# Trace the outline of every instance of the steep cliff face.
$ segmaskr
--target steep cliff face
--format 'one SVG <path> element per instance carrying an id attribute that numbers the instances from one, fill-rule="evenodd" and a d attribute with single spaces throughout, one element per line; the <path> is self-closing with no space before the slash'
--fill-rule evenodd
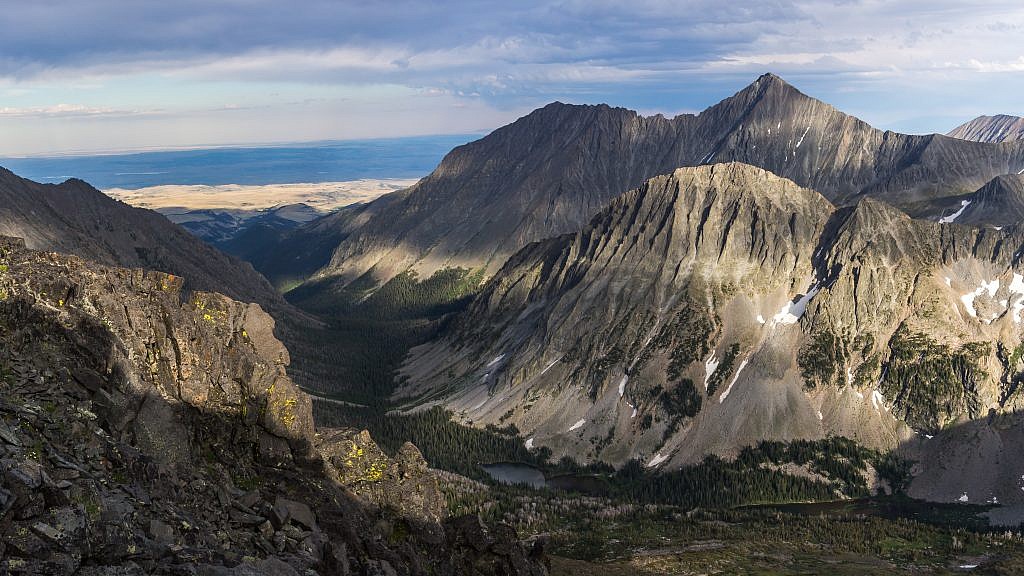
<path id="1" fill-rule="evenodd" d="M 1024 118 L 1016 116 L 999 114 L 994 116 L 980 116 L 952 130 L 948 135 L 955 138 L 972 141 L 993 143 L 1014 141 L 1024 139 Z"/>
<path id="2" fill-rule="evenodd" d="M 215 293 L 194 292 L 182 300 L 182 278 L 162 273 L 108 267 L 72 257 L 26 250 L 20 240 L 0 239 L 0 530 L 0 561 L 6 574 L 146 574 L 215 573 L 336 574 L 436 572 L 541 574 L 545 568 L 504 531 L 465 533 L 466 521 L 449 520 L 435 478 L 411 445 L 392 458 L 380 453 L 369 437 L 356 431 L 314 430 L 309 399 L 287 377 L 288 351 L 273 336 L 273 320 L 255 304 L 244 304 Z M 471 572 L 478 563 L 491 568 Z"/>
<path id="3" fill-rule="evenodd" d="M 287 306 L 269 283 L 248 264 L 218 251 L 153 211 L 131 207 L 108 197 L 83 181 L 74 179 L 58 185 L 45 185 L 21 178 L 0 167 L 0 235 L 24 238 L 28 248 L 56 251 L 75 255 L 108 265 L 145 268 L 167 272 L 186 278 L 189 290 L 216 291 L 247 302 L 257 302 L 266 309 L 278 310 Z"/>
<path id="4" fill-rule="evenodd" d="M 516 424 L 534 446 L 549 446 L 557 453 L 618 463 L 637 457 L 656 467 L 692 462 L 709 453 L 729 455 L 764 438 L 782 440 L 842 435 L 877 448 L 894 448 L 988 413 L 1012 411 L 1019 404 L 1020 328 L 1024 289 L 1016 248 L 1024 242 L 1024 235 L 1016 226 L 998 230 L 912 220 L 900 211 L 871 199 L 836 211 L 823 196 L 749 165 L 726 164 L 676 170 L 622 196 L 578 233 L 530 245 L 514 256 L 483 290 L 446 339 L 415 349 L 402 373 L 410 379 L 398 396 L 411 405 L 445 404 L 473 423 Z"/>
<path id="5" fill-rule="evenodd" d="M 314 277 L 309 289 L 333 290 L 367 274 L 373 285 L 412 267 L 422 278 L 443 267 L 485 268 L 495 273 L 509 255 L 530 242 L 576 230 L 618 195 L 652 177 L 685 166 L 734 161 L 755 165 L 818 191 L 837 204 L 848 204 L 865 195 L 899 205 L 972 192 L 997 175 L 1024 170 L 1024 145 L 975 143 L 938 135 L 912 136 L 880 131 L 800 92 L 774 75 L 765 75 L 742 91 L 697 115 L 642 117 L 629 110 L 599 106 L 548 105 L 482 139 L 453 150 L 432 174 L 411 188 L 387 199 L 388 204 L 342 241 L 329 262 Z"/>

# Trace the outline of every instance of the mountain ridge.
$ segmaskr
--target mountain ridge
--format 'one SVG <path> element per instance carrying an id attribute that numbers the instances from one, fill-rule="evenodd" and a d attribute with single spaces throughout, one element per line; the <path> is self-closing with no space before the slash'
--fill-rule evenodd
<path id="1" fill-rule="evenodd" d="M 862 196 L 878 197 L 899 205 L 972 192 L 998 174 L 1024 169 L 1024 144 L 973 143 L 937 135 L 915 136 L 881 131 L 805 94 L 771 73 L 697 115 L 644 117 L 623 108 L 550 104 L 479 140 L 453 149 L 430 176 L 390 199 L 388 206 L 342 240 L 328 263 L 311 277 L 308 289 L 337 292 L 361 277 L 370 285 L 378 285 L 410 268 L 424 278 L 445 267 L 482 268 L 492 275 L 517 248 L 541 238 L 572 232 L 619 194 L 642 184 L 646 179 L 685 166 L 734 161 L 756 165 L 817 190 L 838 204 L 852 203 Z"/>
<path id="2" fill-rule="evenodd" d="M 1024 307 L 1024 279 L 1015 247 L 1024 244 L 1024 230 L 1018 225 L 999 230 L 917 220 L 872 197 L 837 210 L 820 194 L 758 168 L 734 163 L 680 169 L 621 196 L 577 233 L 530 244 L 509 260 L 454 323 L 451 333 L 413 350 L 402 370 L 397 400 L 413 410 L 440 403 L 474 424 L 515 425 L 533 445 L 550 448 L 555 454 L 619 464 L 637 457 L 653 468 L 698 462 L 709 453 L 730 457 L 740 448 L 767 439 L 787 441 L 842 435 L 883 451 L 917 444 L 956 423 L 983 418 L 988 410 L 1008 414 L 1024 403 L 1018 384 L 1021 360 L 1007 352 L 1022 346 L 1018 327 Z M 1016 487 L 999 486 L 999 501 L 1021 501 Z M 930 493 L 948 500 L 950 487 Z"/>
<path id="3" fill-rule="evenodd" d="M 992 116 L 980 116 L 965 123 L 950 131 L 947 135 L 956 138 L 973 141 L 994 143 L 1016 141 L 1024 138 L 1024 118 L 1017 116 L 1000 114 Z"/>
<path id="4" fill-rule="evenodd" d="M 258 303 L 269 310 L 292 309 L 248 263 L 221 253 L 153 211 L 133 207 L 110 198 L 84 181 L 72 178 L 61 184 L 40 184 L 20 177 L 0 167 L 0 234 L 24 238 L 29 248 L 70 253 L 106 264 L 163 270 L 185 278 L 189 289 L 221 292 L 238 299 Z"/>

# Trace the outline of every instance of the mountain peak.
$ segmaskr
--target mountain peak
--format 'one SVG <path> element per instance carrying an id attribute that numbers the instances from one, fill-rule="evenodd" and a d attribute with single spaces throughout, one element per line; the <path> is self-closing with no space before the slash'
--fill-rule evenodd
<path id="1" fill-rule="evenodd" d="M 1013 141 L 1024 139 L 1024 117 L 1002 114 L 991 116 L 980 116 L 961 125 L 951 131 L 947 135 L 959 139 L 993 143 Z"/>

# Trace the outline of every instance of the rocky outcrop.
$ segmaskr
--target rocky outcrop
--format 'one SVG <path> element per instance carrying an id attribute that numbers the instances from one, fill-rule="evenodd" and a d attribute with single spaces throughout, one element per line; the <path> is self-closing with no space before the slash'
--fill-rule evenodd
<path id="1" fill-rule="evenodd" d="M 478 533 L 447 517 L 436 481 L 414 448 L 404 448 L 395 459 L 382 454 L 364 433 L 314 430 L 309 399 L 287 378 L 288 351 L 273 336 L 273 320 L 255 304 L 244 304 L 215 293 L 194 292 L 183 298 L 181 278 L 163 273 L 109 267 L 71 257 L 26 250 L 21 240 L 1 239 L 0 250 L 0 567 L 10 574 L 427 574 L 544 574 L 543 562 L 502 529 L 483 547 L 474 546 Z M 329 459 L 354 444 L 354 438 L 364 453 L 374 449 L 381 475 L 355 477 L 347 464 Z M 386 492 L 386 498 L 359 497 Z"/>
<path id="2" fill-rule="evenodd" d="M 805 95 L 770 73 L 731 97 L 697 115 L 643 117 L 623 108 L 550 104 L 480 140 L 452 150 L 433 173 L 408 190 L 389 196 L 381 209 L 340 242 L 331 259 L 304 288 L 307 293 L 335 291 L 363 276 L 362 285 L 373 286 L 411 268 L 424 279 L 443 267 L 486 268 L 489 275 L 497 271 L 509 256 L 528 243 L 579 229 L 614 198 L 650 178 L 684 166 L 733 161 L 755 165 L 818 191 L 837 204 L 850 204 L 865 195 L 899 205 L 972 192 L 997 175 L 1024 170 L 1024 145 L 975 143 L 939 135 L 915 136 L 884 132 Z"/>
<path id="3" fill-rule="evenodd" d="M 981 116 L 961 125 L 947 134 L 951 137 L 966 140 L 991 143 L 1006 142 L 1024 139 L 1024 118 L 1010 115 L 996 115 L 994 116 Z"/>
<path id="4" fill-rule="evenodd" d="M 914 220 L 884 203 L 868 199 L 838 211 L 819 194 L 757 168 L 737 163 L 676 170 L 622 196 L 578 233 L 530 245 L 512 257 L 457 320 L 449 336 L 414 350 L 405 366 L 399 399 L 411 407 L 442 403 L 473 424 L 516 425 L 533 447 L 548 446 L 555 454 L 618 463 L 637 457 L 653 468 L 700 461 L 708 452 L 728 456 L 757 441 L 845 436 L 877 449 L 905 448 L 989 413 L 1012 413 L 1024 400 L 1020 390 L 1024 281 L 1018 248 L 1024 244 L 1024 231 L 1017 225 L 1000 230 Z M 1016 486 L 999 497 L 1022 499 Z"/>

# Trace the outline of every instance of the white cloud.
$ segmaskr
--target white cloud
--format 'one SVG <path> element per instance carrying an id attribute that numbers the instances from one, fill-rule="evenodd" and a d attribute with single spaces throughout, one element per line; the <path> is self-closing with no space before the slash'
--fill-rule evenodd
<path id="1" fill-rule="evenodd" d="M 301 116 L 295 93 L 307 91 L 351 127 L 362 121 L 338 102 L 348 96 L 389 127 L 387 104 L 421 112 L 406 128 L 419 130 L 427 114 L 440 131 L 451 132 L 468 124 L 460 115 L 471 109 L 493 122 L 552 100 L 604 102 L 657 112 L 701 110 L 766 71 L 776 72 L 802 89 L 885 128 L 903 128 L 920 114 L 933 130 L 946 130 L 976 112 L 1024 113 L 1015 95 L 1024 89 L 1024 7 L 1017 0 L 966 4 L 959 0 L 848 1 L 722 0 L 570 0 L 516 3 L 463 0 L 436 5 L 406 0 L 382 4 L 307 0 L 300 8 L 268 0 L 226 4 L 187 0 L 156 5 L 122 0 L 54 0 L 44 9 L 29 2 L 0 12 L 0 92 L 4 97 L 0 129 L 17 118 L 133 119 L 158 114 L 183 118 L 200 114 L 228 135 L 242 110 L 257 109 Z M 67 139 L 87 141 L 84 134 L 71 134 L 78 124 L 53 125 L 51 130 L 68 132 Z M 296 139 L 310 131 L 285 127 L 277 139 Z M 368 93 L 382 85 L 386 94 L 403 94 L 395 100 Z M 124 134 L 136 130 L 130 123 L 118 123 Z M 335 137 L 360 131 L 347 128 Z"/>

